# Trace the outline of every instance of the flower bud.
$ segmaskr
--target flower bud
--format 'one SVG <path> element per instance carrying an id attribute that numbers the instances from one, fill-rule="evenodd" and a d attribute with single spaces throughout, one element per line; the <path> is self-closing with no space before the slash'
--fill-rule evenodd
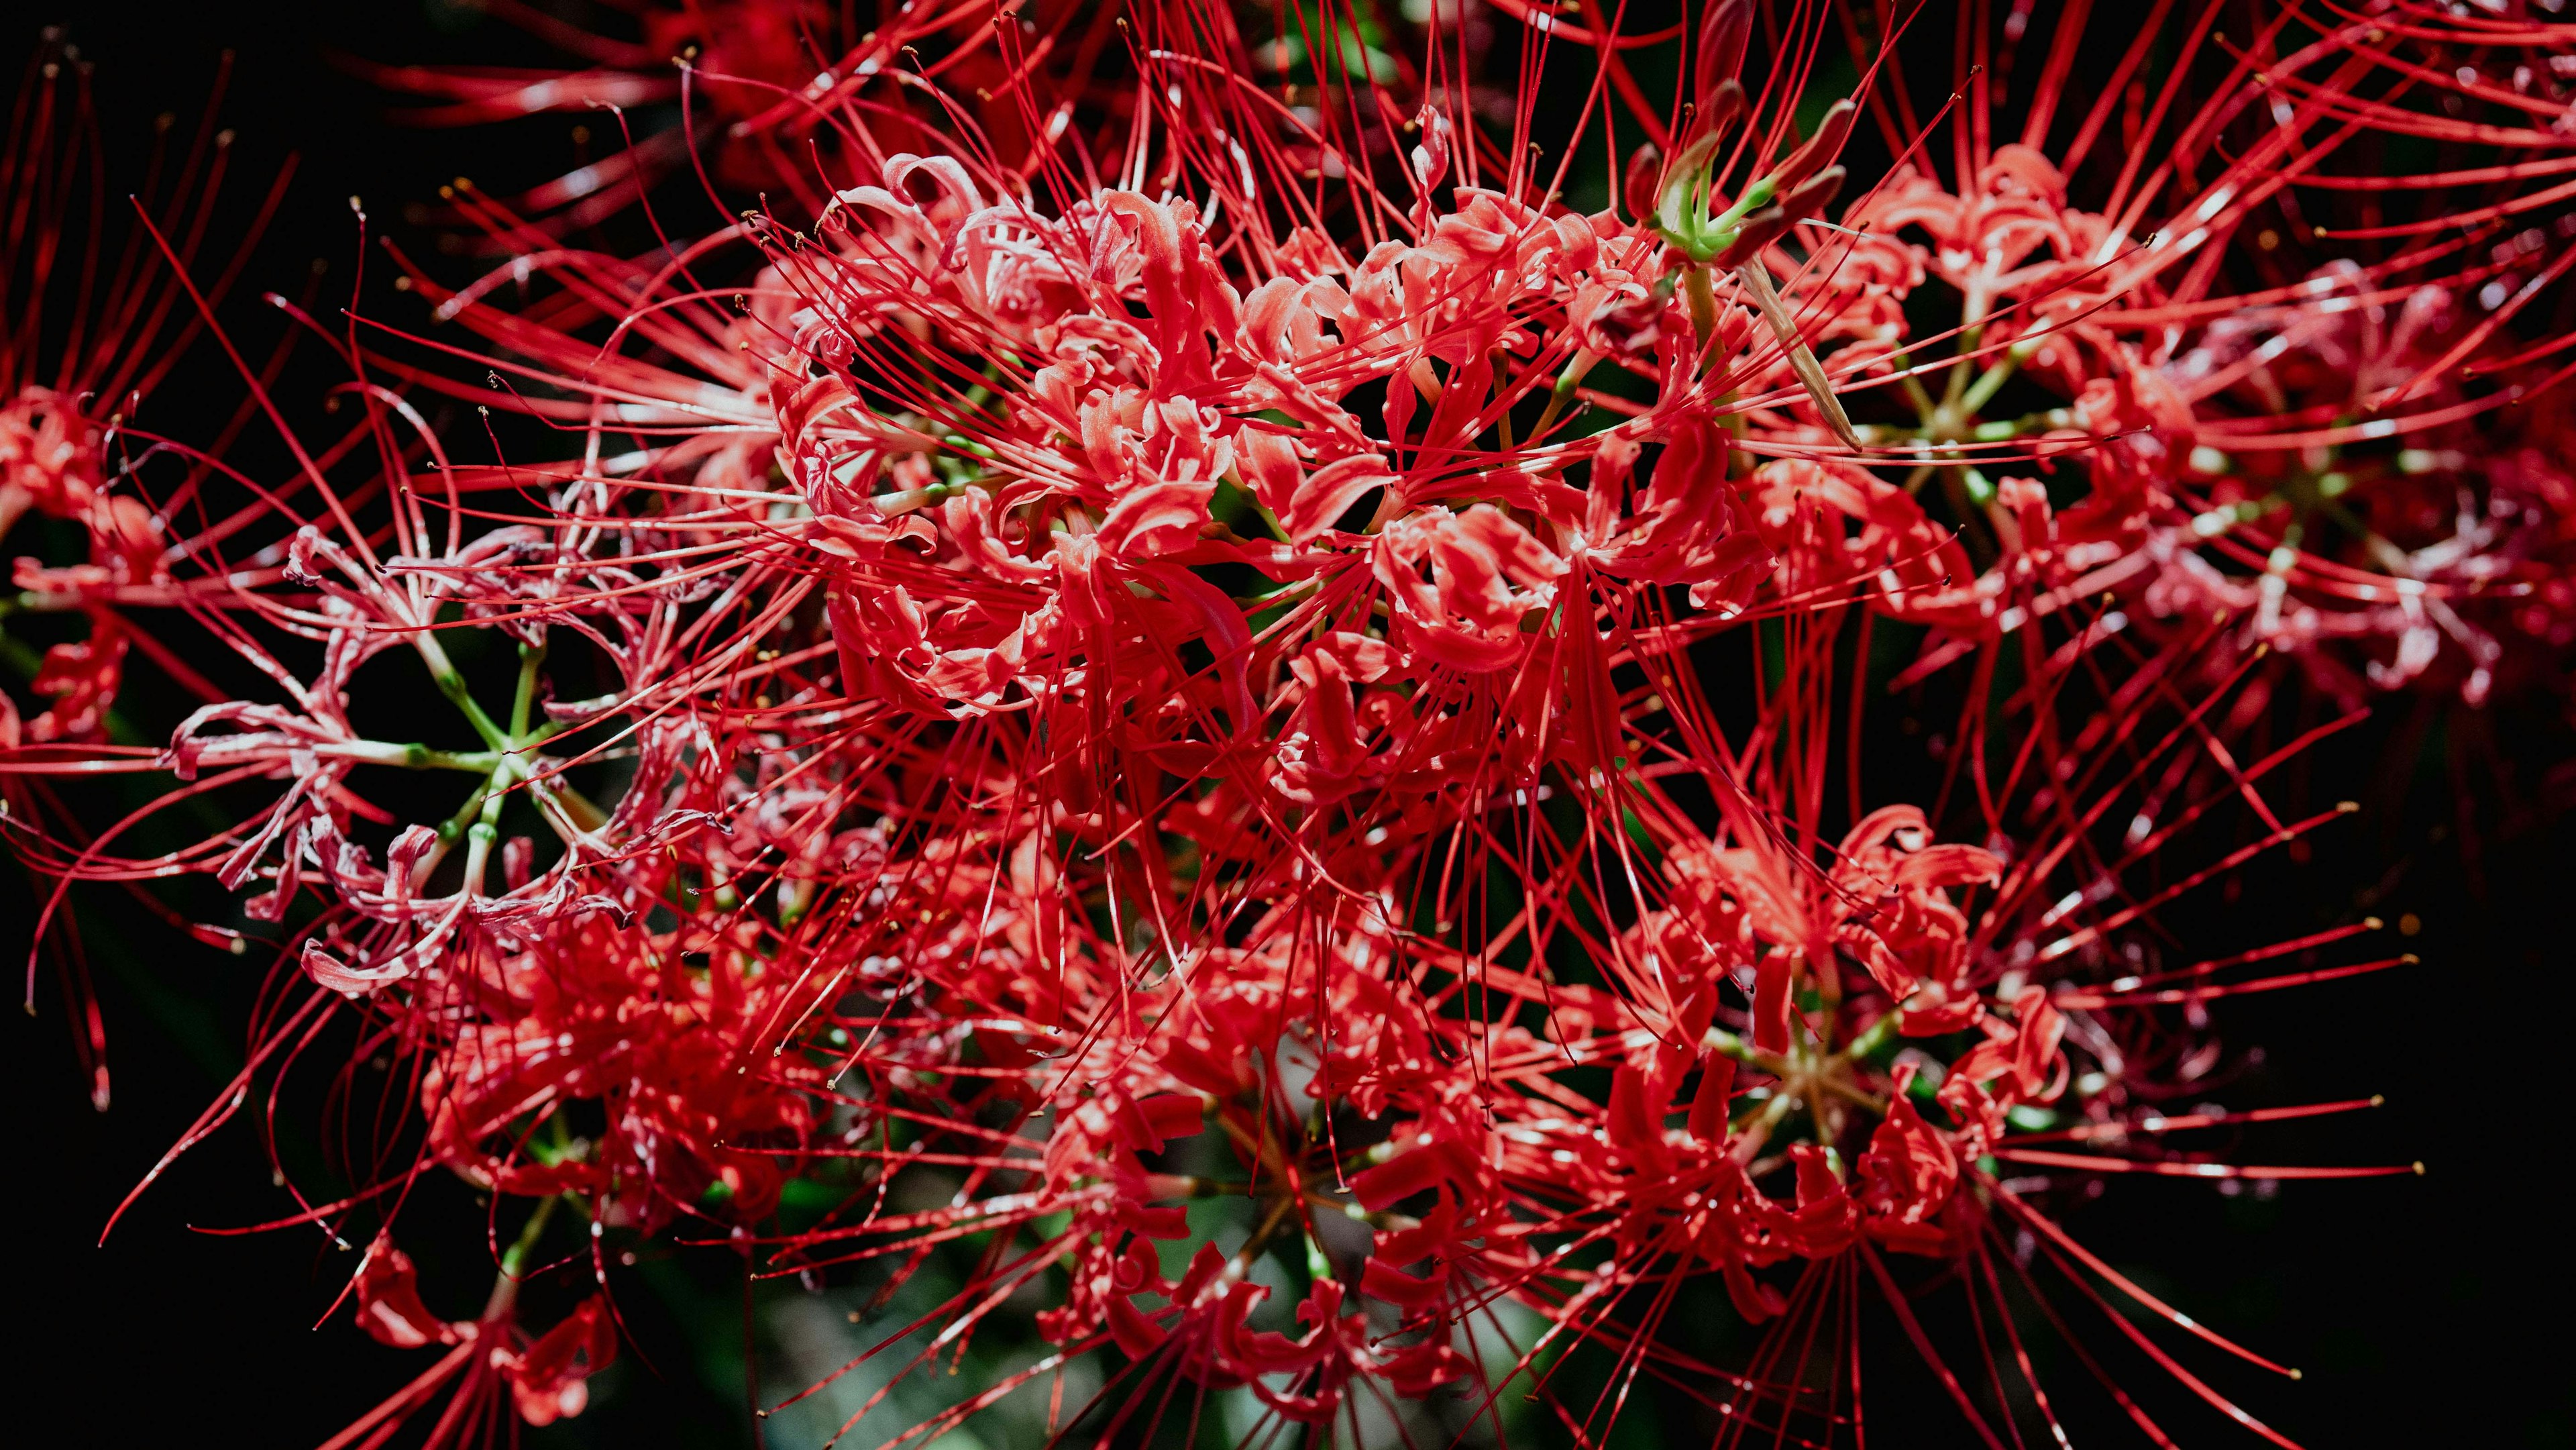
<path id="1" fill-rule="evenodd" d="M 1713 265 L 1721 270 L 1739 267 L 1785 233 L 1792 224 L 1793 217 L 1781 207 L 1776 205 L 1761 210 L 1748 217 L 1737 227 L 1735 239 L 1713 259 Z"/>
<path id="2" fill-rule="evenodd" d="M 1660 149 L 1648 142 L 1633 152 L 1626 165 L 1623 178 L 1622 195 L 1628 214 L 1634 219 L 1651 220 L 1658 210 L 1663 156 Z"/>
<path id="3" fill-rule="evenodd" d="M 1718 113 L 1717 88 L 1722 85 L 1734 85 L 1741 73 L 1749 42 L 1751 25 L 1751 7 L 1748 0 L 1716 0 L 1705 12 L 1699 33 L 1694 74 L 1694 94 L 1712 127 L 1720 123 L 1713 119 Z M 1740 105 L 1742 94 L 1738 85 L 1735 98 Z"/>
<path id="4" fill-rule="evenodd" d="M 1729 76 L 1702 95 L 1695 127 L 1704 135 L 1711 135 L 1732 124 L 1746 112 L 1748 105 L 1744 91 L 1739 82 Z"/>
<path id="5" fill-rule="evenodd" d="M 1794 222 L 1818 215 L 1836 196 L 1846 176 L 1845 168 L 1836 165 L 1828 167 L 1801 183 L 1778 203 L 1778 207 Z"/>
<path id="6" fill-rule="evenodd" d="M 1815 133 L 1772 172 L 1770 178 L 1778 189 L 1789 190 L 1835 157 L 1847 139 L 1857 109 L 1849 98 L 1844 98 L 1829 108 Z"/>

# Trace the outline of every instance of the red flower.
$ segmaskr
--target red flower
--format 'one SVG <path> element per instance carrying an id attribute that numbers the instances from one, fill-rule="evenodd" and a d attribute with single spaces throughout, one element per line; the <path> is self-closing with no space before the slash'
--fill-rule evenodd
<path id="1" fill-rule="evenodd" d="M 352 1193 L 298 1209 L 335 1232 L 388 1212 L 431 1164 L 491 1195 L 522 1226 L 478 1319 L 443 1322 L 380 1233 L 354 1285 L 361 1325 L 444 1358 L 334 1443 L 380 1443 L 440 1391 L 441 1443 L 575 1413 L 615 1349 L 609 1250 L 715 1230 L 751 1273 L 816 1277 L 878 1262 L 890 1295 L 952 1266 L 956 1287 L 899 1377 L 1022 1319 L 1055 1349 L 914 1427 L 931 1438 L 1034 1377 L 1097 1355 L 1111 1389 L 1069 1423 L 1098 1439 L 1187 1386 L 1326 1430 L 1556 1348 L 1702 1377 L 1731 1419 L 1777 1435 L 1830 1440 L 1857 1391 L 1859 1285 L 1869 1283 L 1977 1430 L 2056 1428 L 2030 1357 L 1934 1338 L 1915 1316 L 1916 1289 L 1942 1286 L 2014 1323 L 2095 1280 L 2241 1356 L 2102 1266 L 2057 1226 L 2045 1193 L 2059 1179 L 2352 1175 L 2388 1170 L 2222 1164 L 2167 1139 L 2239 1116 L 2165 1112 L 2221 1061 L 2205 1004 L 2383 963 L 2223 975 L 2349 931 L 2167 969 L 2160 911 L 2172 899 L 2337 814 L 2283 821 L 2263 795 L 2290 751 L 2237 755 L 2267 686 L 2226 645 L 2440 618 L 2431 573 L 2489 578 L 2506 531 L 2398 567 L 2309 556 L 2265 533 L 2260 581 L 2240 554 L 2296 484 L 2211 459 L 2362 443 L 2328 420 L 2452 347 L 2438 298 L 2385 327 L 2329 289 L 2228 291 L 2234 239 L 2324 171 L 2350 35 L 2279 61 L 2274 124 L 2234 126 L 2276 88 L 2193 15 L 2178 37 L 2141 35 L 2075 121 L 2081 26 L 2057 26 L 2019 140 L 1996 144 L 1994 81 L 1966 78 L 1952 161 L 1935 166 L 1893 76 L 1868 66 L 1862 98 L 1906 159 L 1828 222 L 1860 107 L 1837 101 L 1802 140 L 1794 86 L 1824 33 L 1806 20 L 1748 70 L 1749 6 L 1700 17 L 1689 93 L 1659 106 L 1624 52 L 1660 44 L 1515 9 L 1533 78 L 1561 31 L 1598 85 L 1575 133 L 1636 121 L 1660 148 L 1632 167 L 1625 208 L 1581 213 L 1534 167 L 1535 88 L 1504 149 L 1464 77 L 1391 75 L 1363 126 L 1355 84 L 1275 92 L 1223 11 L 1129 16 L 1125 110 L 1095 135 L 1090 61 L 1043 57 L 1075 28 L 948 9 L 864 37 L 826 74 L 796 5 L 648 15 L 723 64 L 720 184 L 818 175 L 785 142 L 814 140 L 823 184 L 800 225 L 767 213 L 635 262 L 557 248 L 572 182 L 539 193 L 537 223 L 469 189 L 450 197 L 511 265 L 455 290 L 414 268 L 408 285 L 474 348 L 388 331 L 345 359 L 365 417 L 348 450 L 301 450 L 299 523 L 271 575 L 236 579 L 80 471 L 92 437 L 26 409 L 12 465 L 98 519 L 89 571 L 52 570 L 46 587 L 203 598 L 218 636 L 267 686 L 209 701 L 154 761 L 178 780 L 156 809 L 265 780 L 269 802 L 159 856 L 118 857 L 120 826 L 40 862 L 72 880 L 205 872 L 275 931 L 282 1010 L 230 1102 L 337 1013 L 407 1069 L 383 1102 L 423 1127 Z M 1862 776 L 1868 630 L 1920 632 L 1910 684 L 1976 654 L 1955 736 L 1920 794 Z M 453 364 L 507 374 L 499 406 L 557 426 L 559 460 L 464 468 L 409 395 L 485 396 Z M 1694 1366 L 1651 1338 L 1683 1277 L 1710 1274 L 1768 1338 L 1742 1375 Z M 376 738 L 352 714 L 363 666 L 383 659 L 455 710 L 475 749 Z M 590 1297 L 542 1334 L 521 1327 L 520 1289 L 557 1213 L 588 1224 Z M 568 101 L 571 78 L 412 75 L 475 116 Z M 460 776 L 451 806 L 410 819 L 361 793 L 395 769 Z M 605 88 L 659 92 L 637 55 L 550 26 Z M 63 667 L 63 719 L 103 701 L 115 663 L 100 648 Z M 516 653 L 506 700 L 467 678 L 460 635 Z M 2241 803 L 2259 843 L 2223 857 L 2185 832 Z M 2535 456 L 2483 458 L 2498 487 L 2557 500 Z M 1498 1360 L 1478 1337 L 1500 1305 L 1543 1325 Z M 2486 406 L 2443 401 L 2388 430 L 2428 436 Z M 64 775 L 123 759 L 96 746 L 26 757 Z M 1914 334 L 1935 283 L 1956 297 L 1958 328 Z M 2343 596 L 2344 623 L 2316 623 L 2293 586 Z M 1996 1395 L 1972 1397 L 1960 1354 L 1987 1360 Z"/>

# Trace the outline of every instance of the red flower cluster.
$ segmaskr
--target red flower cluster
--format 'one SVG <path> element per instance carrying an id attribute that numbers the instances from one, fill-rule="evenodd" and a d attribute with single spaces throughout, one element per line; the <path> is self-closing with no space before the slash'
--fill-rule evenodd
<path id="1" fill-rule="evenodd" d="M 2557 28 L 2280 8 L 2244 43 L 2199 5 L 2098 55 L 2098 26 L 1959 27 L 1959 110 L 1926 118 L 1902 86 L 1909 45 L 1833 8 L 1780 18 L 1723 0 L 1666 33 L 1435 4 L 1413 61 L 1331 6 L 1256 38 L 1218 6 L 923 11 L 853 40 L 808 4 L 646 7 L 641 41 L 611 43 L 522 17 L 602 68 L 571 76 L 393 72 L 467 119 L 710 88 L 713 113 L 524 198 L 447 197 L 503 269 L 460 287 L 394 254 L 436 325 L 335 340 L 362 424 L 262 495 L 275 548 L 229 567 L 223 526 L 164 544 L 174 505 L 108 476 L 94 380 L 20 391 L 0 421 L 8 500 L 101 522 L 91 563 L 29 575 L 84 600 L 184 601 L 269 690 L 209 699 L 154 758 L 180 800 L 255 801 L 237 823 L 151 858 L 24 828 L 21 845 L 64 882 L 209 872 L 286 965 L 258 1055 L 192 1142 L 346 1016 L 420 1132 L 296 1221 L 369 1243 L 350 1293 L 369 1334 L 446 1357 L 334 1443 L 379 1445 L 432 1406 L 439 1445 L 575 1413 L 616 1346 L 613 1258 L 651 1240 L 718 1240 L 765 1276 L 879 1275 L 882 1304 L 933 1262 L 961 1265 L 945 1303 L 883 1337 L 922 1368 L 1009 1321 L 1054 1346 L 911 1430 L 922 1441 L 1047 1380 L 1053 1429 L 1111 1441 L 1213 1391 L 1329 1438 L 1490 1421 L 1534 1385 L 1578 1443 L 1597 1443 L 1641 1372 L 1691 1387 L 1739 1438 L 1859 1439 L 1861 1289 L 1882 1301 L 1984 1444 L 2060 1428 L 2017 1327 L 2071 1295 L 2213 1407 L 2284 1444 L 2151 1336 L 2149 1320 L 2268 1368 L 2077 1245 L 2052 1197 L 2121 1172 L 2254 1181 L 2411 1171 L 2225 1164 L 2175 1134 L 2368 1106 L 2197 1107 L 2222 1062 L 2208 1003 L 2398 964 L 2334 955 L 2375 921 L 2170 964 L 2167 904 L 2348 810 L 2278 814 L 2265 785 L 2304 743 L 2247 753 L 2283 653 L 2346 708 L 2425 680 L 2478 701 L 2565 658 L 2576 474 L 2532 300 L 2565 269 L 2507 232 L 2557 204 L 2529 166 L 2446 178 L 2501 188 L 2473 240 L 2328 261 L 2312 195 L 2373 197 L 2348 160 L 2381 138 L 2456 132 L 2472 104 L 2522 112 L 2474 145 L 2541 148 L 2543 102 L 2450 64 L 2450 50 L 2566 47 Z M 526 1212 L 478 1318 L 433 1314 L 383 1223 L 433 1165 Z M 810 204 L 625 259 L 564 244 L 700 148 L 712 186 L 781 187 Z M 1861 774 L 1875 630 L 1920 646 L 1897 682 L 1956 695 L 1935 788 L 1889 802 Z M 1750 1363 L 1700 1366 L 1654 1331 L 1695 1280 L 1769 1333 Z M 462 397 L 549 427 L 560 457 L 477 464 L 423 410 Z M 388 660 L 452 704 L 461 744 L 382 738 L 362 707 Z M 520 1324 L 519 1286 L 579 1217 L 597 1293 L 541 1333 Z M 91 666 L 29 739 L 94 740 L 114 666 Z M 414 821 L 370 798 L 393 770 L 456 779 L 454 804 Z M 11 755 L 31 775 L 137 763 L 105 747 Z M 1819 57 L 1849 39 L 1860 93 L 1818 97 Z M 1688 60 L 1660 102 L 1631 68 L 1654 46 Z M 1574 206 L 1587 147 L 1618 160 L 1619 183 Z M 1550 1386 L 1581 1355 L 1607 1359 L 1592 1402 Z M 706 48 L 673 79 L 649 68 L 684 32 Z M 1933 1281 L 1965 1298 L 1967 1330 L 1922 1307 Z"/>

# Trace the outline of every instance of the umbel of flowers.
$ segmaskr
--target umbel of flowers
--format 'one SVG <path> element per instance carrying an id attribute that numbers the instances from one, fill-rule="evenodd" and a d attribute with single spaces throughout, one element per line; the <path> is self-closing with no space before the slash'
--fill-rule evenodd
<path id="1" fill-rule="evenodd" d="M 148 474 L 105 464 L 125 423 L 98 389 L 23 383 L 0 417 L 1 506 L 93 520 L 88 563 L 21 566 L 21 588 L 95 611 L 94 657 L 132 606 L 170 604 L 264 687 L 207 699 L 149 751 L 107 743 L 115 668 L 47 662 L 55 709 L 7 740 L 12 781 L 144 770 L 170 782 L 154 808 L 98 829 L 60 799 L 11 815 L 16 845 L 53 887 L 206 873 L 238 902 L 220 937 L 279 960 L 251 1062 L 173 1157 L 348 1023 L 403 1150 L 281 1220 L 350 1245 L 358 1326 L 435 1361 L 331 1444 L 464 1443 L 578 1413 L 619 1344 L 619 1267 L 653 1244 L 716 1245 L 758 1276 L 942 1284 L 935 1308 L 883 1321 L 852 1428 L 912 1377 L 990 1335 L 1042 1341 L 899 1436 L 926 1443 L 1012 1397 L 1042 1398 L 1050 1434 L 1123 1444 L 1217 1393 L 1323 1442 L 1491 1434 L 1535 1394 L 1572 1443 L 1598 1443 L 1643 1375 L 1690 1388 L 1735 1439 L 1861 1440 L 1863 1315 L 1886 1315 L 1983 1444 L 2064 1430 L 2023 1332 L 2108 1334 L 2244 1431 L 2289 1444 L 2202 1376 L 2213 1361 L 2282 1370 L 2113 1270 L 2060 1221 L 2113 1175 L 2252 1181 L 2414 1172 L 2221 1161 L 2193 1132 L 2364 1108 L 2366 1101 L 2209 1108 L 2218 1001 L 2396 966 L 2361 920 L 2287 939 L 2177 945 L 2165 909 L 2350 811 L 2285 787 L 2283 767 L 2386 691 L 2531 689 L 2568 645 L 2569 440 L 2534 409 L 2564 346 L 2513 320 L 2561 271 L 2506 230 L 2549 214 L 2536 171 L 2498 172 L 2475 237 L 2328 260 L 2314 209 L 2355 193 L 2378 141 L 2450 128 L 2401 78 L 2473 74 L 2452 52 L 2566 49 L 2551 27 L 2495 34 L 2401 6 L 2358 19 L 2281 6 L 2233 42 L 2194 4 L 2135 34 L 2106 19 L 1956 30 L 1959 94 L 1926 108 L 1905 87 L 1914 44 L 1834 6 L 1777 16 L 1722 0 L 1658 32 L 1519 6 L 1433 6 L 1401 58 L 1379 22 L 1329 9 L 1254 34 L 1222 7 L 957 6 L 850 36 L 796 3 L 646 8 L 642 42 L 541 27 L 591 64 L 536 91 L 468 73 L 388 72 L 466 119 L 675 95 L 685 126 L 528 197 L 444 196 L 501 270 L 461 283 L 393 248 L 402 288 L 431 306 L 334 341 L 356 426 L 307 447 L 250 364 L 240 376 L 297 466 L 188 538 Z M 621 258 L 566 243 L 704 145 L 690 184 L 780 192 L 712 233 Z M 397 1207 L 447 1174 L 491 1197 L 497 1261 L 480 1306 L 415 1271 Z M 1880 638 L 1917 651 L 1895 673 L 1956 706 L 1935 770 L 1902 792 L 1862 773 Z M 352 705 L 376 660 L 411 669 L 474 744 L 377 738 Z M 1702 1365 L 1657 1332 L 1695 1284 L 1760 1333 L 1747 1359 Z M 444 404 L 463 398 L 546 425 L 553 456 L 473 464 Z M 2257 729 L 2280 690 L 2315 690 L 2337 713 L 2284 746 Z M 370 798 L 390 771 L 452 781 L 451 802 L 415 821 Z M 121 840 L 207 801 L 241 813 L 151 856 Z M 205 324 L 219 301 L 147 218 L 148 250 Z M 2097 1392 L 2161 1444 L 2168 1432 L 2074 1339 Z M 457 664 L 466 637 L 517 662 L 498 692 Z M 583 1287 L 532 1324 L 523 1284 Z M 2514 110 L 2488 81 L 2442 93 Z M 1820 89 L 1847 48 L 1854 94 Z"/>

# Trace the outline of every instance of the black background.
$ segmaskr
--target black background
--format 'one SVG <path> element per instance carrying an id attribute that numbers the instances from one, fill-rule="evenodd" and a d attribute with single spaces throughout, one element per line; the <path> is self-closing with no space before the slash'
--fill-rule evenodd
<path id="1" fill-rule="evenodd" d="M 2464 731 L 2454 710 L 2428 706 L 2412 746 L 2404 703 L 2316 760 L 2319 789 L 2363 797 L 2367 810 L 2305 862 L 2258 874 L 2222 913 L 2280 933 L 2361 910 L 2419 917 L 2421 968 L 2250 1002 L 2223 1018 L 2234 1041 L 2266 1044 L 2261 1076 L 2284 1102 L 2387 1093 L 2386 1110 L 2319 1130 L 2331 1148 L 2298 1161 L 2426 1161 L 2427 1178 L 2288 1185 L 2268 1200 L 2167 1180 L 2120 1182 L 2077 1223 L 2087 1242 L 2119 1265 L 2139 1266 L 2194 1316 L 2307 1373 L 2298 1385 L 2221 1377 L 2261 1415 L 2308 1445 L 2576 1445 L 2564 1091 L 2574 838 L 2556 805 L 2569 780 L 2546 769 L 2561 736 L 2530 708 L 2491 711 Z M 97 1247 L 106 1213 L 206 1104 L 237 1062 L 258 967 L 133 920 L 104 892 L 89 903 L 123 945 L 98 954 L 116 1086 L 112 1111 L 92 1111 L 48 973 L 37 1018 L 6 1014 L 0 1146 L 0 1289 L 12 1340 L 0 1363 L 13 1441 L 41 1414 L 73 1443 L 144 1444 L 209 1433 L 255 1444 L 317 1444 L 418 1370 L 419 1359 L 379 1348 L 339 1318 L 315 1328 L 350 1264 L 309 1231 L 211 1238 L 188 1227 L 249 1222 L 287 1212 L 255 1135 L 239 1126 L 198 1147 Z M 345 198 L 361 194 L 381 227 L 461 170 L 495 190 L 569 165 L 568 118 L 482 135 L 388 126 L 383 98 L 329 63 L 334 51 L 388 60 L 545 58 L 519 34 L 452 3 L 93 4 L 12 10 L 0 33 L 0 75 L 14 77 L 41 24 L 63 23 L 97 71 L 112 146 L 128 150 L 154 112 L 197 113 L 221 50 L 238 53 L 222 123 L 236 128 L 246 176 L 300 151 L 299 180 L 266 242 L 263 285 L 284 286 L 319 256 L 343 270 L 357 248 Z M 747 1444 L 741 1402 L 684 1318 L 727 1311 L 721 1271 L 695 1291 L 631 1296 L 625 1308 L 651 1369 L 629 1354 L 588 1413 L 531 1444 Z M 0 943 L 23 950 L 33 907 L 13 870 L 0 889 Z M 2193 1443 L 2255 1443 L 2211 1417 L 2186 1411 L 2167 1422 Z M 1945 1444 L 1953 1431 L 1941 1421 L 1885 1427 L 1893 1445 Z M 187 432 L 185 398 L 167 402 L 159 427 Z"/>

